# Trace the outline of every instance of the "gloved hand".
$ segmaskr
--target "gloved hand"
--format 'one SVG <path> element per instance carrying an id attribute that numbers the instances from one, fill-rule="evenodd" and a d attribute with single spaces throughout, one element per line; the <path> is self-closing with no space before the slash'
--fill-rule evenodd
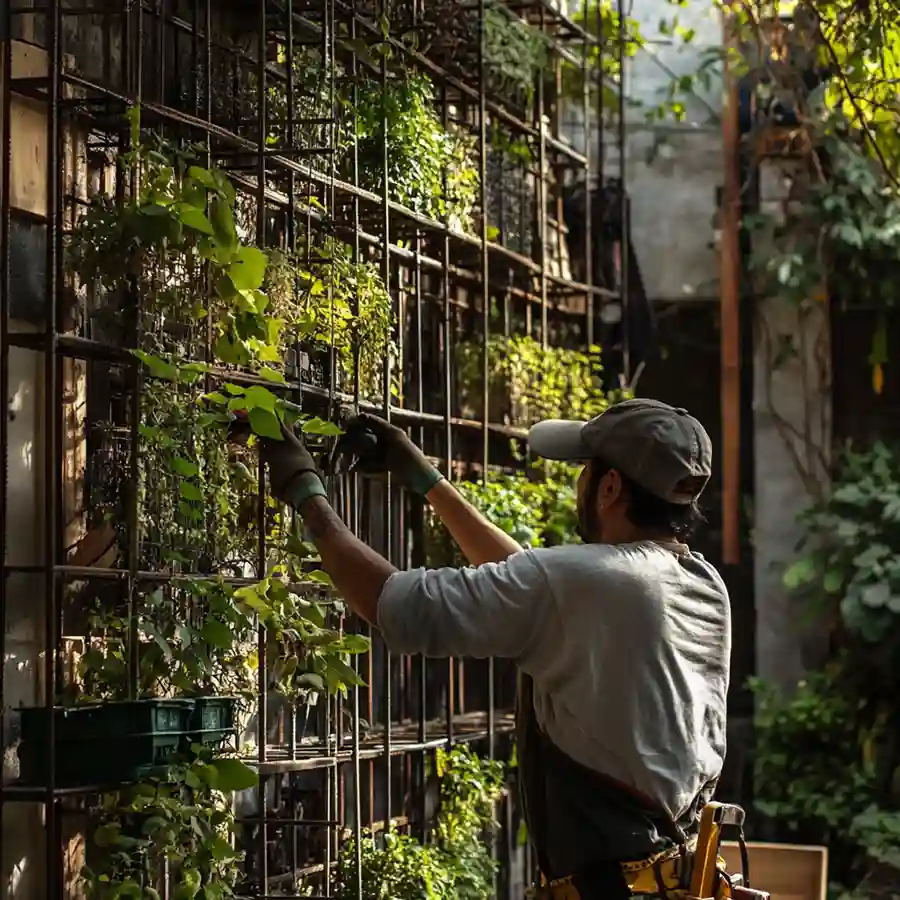
<path id="1" fill-rule="evenodd" d="M 431 463 L 420 449 L 414 444 L 403 430 L 374 415 L 363 413 L 350 420 L 344 427 L 344 433 L 338 441 L 331 458 L 350 457 L 355 459 L 354 469 L 364 474 L 380 474 L 389 472 L 408 488 L 423 497 L 444 477 Z"/>
<path id="2" fill-rule="evenodd" d="M 326 492 L 313 458 L 301 440 L 290 430 L 282 426 L 283 439 L 258 438 L 262 459 L 268 464 L 271 493 L 279 500 L 299 510 L 302 504 L 314 496 L 326 496 Z"/>

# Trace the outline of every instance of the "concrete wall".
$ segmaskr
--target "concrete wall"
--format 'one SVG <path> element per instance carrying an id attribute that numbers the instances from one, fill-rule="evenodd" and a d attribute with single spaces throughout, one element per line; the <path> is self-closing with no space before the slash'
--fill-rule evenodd
<path id="1" fill-rule="evenodd" d="M 626 185 L 631 198 L 632 234 L 647 293 L 653 301 L 718 298 L 718 255 L 713 241 L 717 211 L 717 189 L 722 184 L 721 83 L 715 76 L 709 90 L 685 99 L 686 115 L 684 122 L 669 120 L 648 124 L 641 108 L 626 111 Z M 625 76 L 626 95 L 649 109 L 661 103 L 673 78 L 696 72 L 705 49 L 722 47 L 722 29 L 718 12 L 711 5 L 693 1 L 684 8 L 674 7 L 665 0 L 651 0 L 634 4 L 632 13 L 648 43 L 627 61 Z M 677 11 L 680 25 L 696 30 L 691 44 L 659 33 L 660 19 L 670 19 Z M 607 172 L 619 165 L 614 143 L 607 157 Z"/>
<path id="2" fill-rule="evenodd" d="M 756 603 L 756 674 L 791 690 L 806 669 L 819 663 L 825 646 L 825 634 L 813 624 L 801 624 L 801 607 L 782 585 L 782 574 L 795 557 L 795 548 L 804 531 L 796 518 L 827 486 L 832 435 L 829 313 L 826 302 L 814 302 L 801 310 L 795 302 L 761 296 L 756 303 L 753 412 L 755 463 L 754 508 L 754 572 Z M 772 215 L 789 216 L 792 202 L 802 196 L 806 177 L 806 163 L 794 160 L 766 160 L 760 166 L 760 209 Z M 766 237 L 759 237 L 755 253 L 765 253 Z"/>
<path id="3" fill-rule="evenodd" d="M 647 293 L 651 301 L 718 299 L 718 256 L 714 245 L 718 187 L 722 184 L 721 79 L 714 75 L 709 90 L 698 89 L 698 95 L 686 98 L 686 120 L 647 123 L 645 111 L 660 104 L 674 78 L 696 72 L 707 48 L 722 46 L 722 27 L 718 12 L 711 5 L 695 1 L 680 9 L 664 0 L 643 0 L 633 5 L 632 17 L 638 22 L 647 44 L 625 62 L 626 96 L 643 106 L 625 111 L 625 182 L 631 198 L 631 230 Z M 607 176 L 618 177 L 620 136 L 614 127 L 604 136 L 604 166 Z M 670 21 L 677 11 L 680 26 L 696 31 L 691 44 L 659 32 L 660 19 Z M 573 140 L 577 145 L 582 111 L 573 109 L 567 115 Z M 599 138 L 591 140 L 596 172 Z"/>
<path id="4" fill-rule="evenodd" d="M 8 479 L 6 553 L 10 565 L 35 565 L 41 562 L 41 515 L 44 508 L 41 480 L 44 450 L 41 439 L 43 386 L 41 360 L 36 353 L 12 348 L 9 363 Z M 18 776 L 17 739 L 16 706 L 40 704 L 43 655 L 43 585 L 39 575 L 12 575 L 8 582 L 6 622 L 0 624 L 6 631 L 4 659 L 2 778 L 7 783 Z M 2 830 L 0 838 L 0 898 L 37 898 L 43 895 L 43 806 L 8 802 L 2 806 Z M 11 203 L 14 208 L 39 216 L 46 216 L 46 116 L 42 106 L 14 99 L 12 108 L 11 173 Z M 41 75 L 45 65 L 44 54 L 35 48 L 13 43 L 13 73 L 15 77 Z M 22 332 L 33 328 L 21 321 L 11 320 L 9 329 Z"/>

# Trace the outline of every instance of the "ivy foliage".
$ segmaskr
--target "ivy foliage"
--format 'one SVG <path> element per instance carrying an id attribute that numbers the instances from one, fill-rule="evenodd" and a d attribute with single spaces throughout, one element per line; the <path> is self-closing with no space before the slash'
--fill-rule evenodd
<path id="1" fill-rule="evenodd" d="M 239 698 L 239 710 L 250 712 L 258 696 L 259 628 L 264 628 L 266 664 L 273 690 L 286 697 L 315 704 L 319 695 L 346 691 L 349 687 L 363 684 L 350 662 L 350 656 L 369 651 L 368 639 L 329 627 L 332 609 L 341 605 L 323 592 L 315 596 L 308 585 L 294 586 L 272 577 L 255 584 L 237 588 L 221 580 L 187 580 L 176 586 L 160 588 L 142 598 L 137 608 L 137 697 L 169 696 L 200 697 L 218 694 Z M 79 703 L 128 699 L 132 619 L 110 612 L 99 605 L 90 617 L 91 630 L 104 637 L 91 643 L 79 662 Z"/>
<path id="2" fill-rule="evenodd" d="M 486 8 L 484 18 L 485 56 L 491 82 L 489 88 L 527 108 L 532 104 L 538 79 L 544 75 L 550 60 L 550 43 L 542 32 L 498 3 L 493 3 Z"/>
<path id="3" fill-rule="evenodd" d="M 165 881 L 167 870 L 174 886 L 171 900 L 225 900 L 233 896 L 240 876 L 240 857 L 230 841 L 235 825 L 231 794 L 257 785 L 257 774 L 237 759 L 226 757 L 210 759 L 198 746 L 199 756 L 191 762 L 172 766 L 161 780 L 141 783 L 103 796 L 101 805 L 88 812 L 94 826 L 88 864 L 80 877 L 88 900 L 160 900 L 159 886 Z"/>
<path id="4" fill-rule="evenodd" d="M 557 464 L 535 472 L 510 475 L 492 474 L 487 481 L 460 481 L 455 485 L 462 495 L 494 524 L 524 547 L 553 546 L 576 542 L 578 538 L 575 485 L 577 468 Z M 468 564 L 445 528 L 435 516 L 429 514 L 426 521 L 426 556 L 429 567 L 461 567 Z"/>
<path id="5" fill-rule="evenodd" d="M 757 683 L 758 709 L 755 760 L 757 805 L 781 829 L 783 838 L 830 845 L 833 877 L 846 890 L 856 889 L 873 867 L 882 867 L 896 883 L 900 880 L 900 835 L 896 829 L 900 816 L 900 673 L 897 632 L 900 585 L 895 562 L 900 551 L 900 456 L 896 449 L 880 443 L 865 451 L 845 450 L 828 496 L 803 513 L 805 532 L 796 561 L 785 571 L 784 583 L 813 616 L 830 624 L 836 653 L 823 671 L 812 674 L 788 697 Z M 868 896 L 867 888 L 859 887 L 854 896 Z"/>
<path id="6" fill-rule="evenodd" d="M 884 381 L 884 366 L 890 361 L 885 318 L 898 306 L 894 287 L 900 268 L 900 200 L 897 187 L 886 176 L 884 171 L 858 141 L 850 139 L 845 126 L 831 119 L 814 130 L 821 160 L 827 168 L 827 178 L 813 180 L 797 200 L 782 211 L 747 216 L 743 225 L 755 236 L 751 265 L 761 293 L 781 297 L 803 309 L 824 299 L 827 294 L 848 307 L 872 308 L 879 314 L 870 354 L 873 390 L 881 394 Z M 781 360 L 797 353 L 792 341 L 788 342 Z"/>
<path id="7" fill-rule="evenodd" d="M 588 419 L 603 412 L 620 394 L 615 391 L 604 394 L 601 377 L 600 347 L 593 347 L 588 354 L 562 347 L 546 346 L 528 336 L 495 336 L 488 339 L 489 412 L 491 420 L 524 427 L 546 418 Z M 483 344 L 465 341 L 456 346 L 457 400 L 461 413 L 471 418 L 480 418 L 483 414 Z"/>
<path id="8" fill-rule="evenodd" d="M 390 897 L 414 900 L 487 900 L 494 895 L 493 879 L 496 869 L 487 837 L 493 826 L 493 804 L 499 797 L 503 787 L 503 766 L 496 761 L 480 759 L 468 747 L 458 746 L 448 751 L 437 749 L 436 754 L 436 774 L 440 781 L 440 802 L 432 842 L 424 844 L 412 836 L 393 833 L 365 837 L 360 847 L 361 868 L 357 868 L 356 846 L 352 840 L 343 846 L 339 862 L 340 897 L 357 897 L 356 884 L 362 882 L 362 900 Z"/>
<path id="9" fill-rule="evenodd" d="M 895 450 L 878 442 L 867 452 L 846 451 L 837 477 L 828 498 L 804 512 L 802 520 L 806 528 L 798 559 L 785 573 L 784 581 L 788 587 L 817 602 L 820 610 L 830 601 L 839 600 L 841 619 L 846 628 L 865 642 L 876 645 L 893 640 L 900 618 L 900 457 Z"/>
<path id="10" fill-rule="evenodd" d="M 142 565 L 171 578 L 127 608 L 99 592 L 89 607 L 87 647 L 66 701 L 76 703 L 138 697 L 230 696 L 238 699 L 238 722 L 245 722 L 258 699 L 258 654 L 265 653 L 270 690 L 309 704 L 362 683 L 351 657 L 369 651 L 368 639 L 341 630 L 341 605 L 329 594 L 330 579 L 316 568 L 315 551 L 299 539 L 295 523 L 274 499 L 260 499 L 252 446 L 258 435 L 280 440 L 282 424 L 298 424 L 313 441 L 341 433 L 336 425 L 299 409 L 284 398 L 286 358 L 295 345 L 326 343 L 349 368 L 359 358 L 370 385 L 389 351 L 390 299 L 371 262 L 354 262 L 348 248 L 334 241 L 274 255 L 254 245 L 243 220 L 256 218 L 252 203 L 239 196 L 225 171 L 202 165 L 206 148 L 175 145 L 141 132 L 138 109 L 130 114 L 132 150 L 118 159 L 122 190 L 115 195 L 97 195 L 79 218 L 66 245 L 69 271 L 106 329 L 141 362 L 138 464 L 139 486 L 138 539 Z M 168 866 L 176 900 L 218 900 L 232 896 L 239 871 L 229 793 L 256 785 L 257 776 L 227 750 L 195 747 L 196 759 L 177 761 L 160 780 L 107 796 L 94 813 L 97 825 L 83 881 L 90 897 L 100 900 L 156 900 Z M 254 433 L 245 447 L 226 440 L 237 412 L 244 412 Z M 125 532 L 131 524 L 106 492 L 100 512 Z M 265 538 L 267 577 L 254 582 L 261 541 Z M 111 437 L 121 422 L 102 423 Z"/>
<path id="11" fill-rule="evenodd" d="M 296 50 L 291 65 L 295 109 L 307 109 L 319 117 L 336 115 L 341 123 L 334 160 L 338 177 L 382 197 L 387 176 L 387 198 L 415 212 L 446 223 L 456 231 L 473 231 L 473 218 L 479 197 L 479 181 L 474 137 L 453 122 L 443 123 L 435 108 L 435 85 L 427 75 L 391 65 L 385 82 L 371 74 L 354 75 L 333 59 L 335 87 L 333 98 L 329 75 L 319 49 L 307 47 Z M 269 144 L 278 145 L 289 132 L 286 82 L 268 87 L 271 129 Z M 374 45 L 347 37 L 355 52 L 373 68 L 380 69 L 380 57 L 391 57 L 391 48 L 387 42 Z M 307 138 L 302 133 L 292 136 L 294 145 L 303 146 Z"/>
<path id="12" fill-rule="evenodd" d="M 434 108 L 435 90 L 430 78 L 422 74 L 403 71 L 392 76 L 385 87 L 376 79 L 367 80 L 358 85 L 353 96 L 342 96 L 342 102 L 354 119 L 359 159 L 359 185 L 380 195 L 384 190 L 384 179 L 386 174 L 389 197 L 404 206 L 440 221 L 459 231 L 471 230 L 473 213 L 478 200 L 479 183 L 474 154 L 475 139 L 456 126 L 444 126 Z"/>

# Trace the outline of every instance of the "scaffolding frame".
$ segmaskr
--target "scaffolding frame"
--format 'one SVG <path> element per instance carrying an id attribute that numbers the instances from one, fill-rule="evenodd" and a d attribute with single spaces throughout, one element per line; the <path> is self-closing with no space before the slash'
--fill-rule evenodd
<path id="1" fill-rule="evenodd" d="M 492 417 L 487 341 L 494 334 L 526 333 L 546 344 L 593 346 L 601 304 L 628 301 L 627 253 L 623 253 L 619 285 L 600 285 L 594 264 L 603 180 L 592 161 L 603 158 L 602 102 L 596 109 L 588 51 L 603 41 L 598 10 L 594 35 L 546 0 L 524 0 L 502 4 L 545 36 L 552 62 L 535 87 L 534 101 L 523 108 L 490 93 L 485 41 L 486 0 L 457 5 L 478 17 L 477 71 L 453 72 L 378 23 L 388 4 L 355 0 L 235 0 L 221 22 L 214 0 L 83 0 L 77 5 L 48 0 L 42 5 L 6 4 L 2 72 L 3 155 L 0 176 L 0 453 L 0 527 L 5 545 L 0 574 L 0 658 L 6 659 L 12 579 L 40 585 L 42 638 L 39 706 L 56 707 L 65 678 L 68 586 L 75 581 L 106 585 L 126 602 L 130 617 L 144 592 L 204 574 L 146 568 L 138 505 L 141 366 L 121 344 L 95 339 L 86 325 L 87 299 L 78 298 L 74 326 L 67 308 L 64 242 L 84 202 L 100 183 L 122 183 L 103 167 L 77 166 L 67 137 L 75 130 L 86 136 L 83 147 L 116 158 L 129 146 L 124 113 L 139 104 L 144 129 L 206 145 L 209 161 L 224 168 L 255 211 L 256 245 L 297 243 L 298 235 L 327 233 L 349 245 L 354 260 L 376 260 L 396 314 L 399 398 L 387 372 L 378 399 L 339 389 L 334 357 L 325 386 L 293 379 L 278 390 L 310 412 L 333 417 L 343 405 L 376 412 L 407 429 L 449 476 L 517 469 L 524 429 Z M 468 741 L 491 757 L 508 757 L 512 744 L 513 667 L 501 662 L 428 661 L 390 655 L 374 635 L 372 651 L 359 660 L 366 686 L 320 706 L 309 736 L 295 707 L 272 713 L 265 652 L 258 653 L 258 748 L 252 762 L 261 774 L 256 811 L 239 819 L 250 841 L 242 895 L 267 900 L 304 877 L 319 885 L 314 896 L 333 897 L 333 867 L 343 835 L 392 828 L 427 834 L 427 759 L 437 748 Z M 380 81 L 383 92 L 397 62 L 432 79 L 442 120 L 467 129 L 475 138 L 479 187 L 474 234 L 403 206 L 392 197 L 385 136 L 380 193 L 360 186 L 359 141 L 351 134 L 351 173 L 338 172 L 337 147 L 348 136 L 335 99 L 344 79 Z M 72 370 L 91 372 L 113 370 L 122 388 L 119 438 L 133 488 L 125 489 L 127 545 L 118 564 L 82 566 L 70 563 L 66 407 Z M 44 509 L 37 562 L 18 563 L 9 554 L 10 360 L 12 350 L 39 359 L 44 397 L 34 432 L 44 435 L 39 477 Z M 13 233 L 22 213 L 12 201 L 13 111 L 21 101 L 43 110 L 46 120 L 45 213 L 24 218 L 43 230 L 42 309 L 32 328 L 19 327 L 13 265 Z M 353 477 L 329 480 L 330 498 L 347 523 L 400 567 L 424 564 L 423 508 L 394 485 L 383 489 Z M 488 197 L 491 135 L 500 129 L 528 142 L 535 152 L 530 252 L 505 245 L 492 234 Z M 103 786 L 74 789 L 57 786 L 53 715 L 48 715 L 47 780 L 39 787 L 0 783 L 0 814 L 20 803 L 39 803 L 46 809 L 44 863 L 47 897 L 68 895 L 63 846 L 70 818 Z M 293 60 L 297 48 L 314 48 L 323 59 L 330 114 L 303 118 L 294 107 Z M 453 349 L 461 334 L 482 344 L 482 392 L 479 417 L 460 414 Z M 581 148 L 562 137 L 562 102 L 554 95 L 564 60 L 581 60 L 584 132 Z M 562 182 L 584 184 L 582 247 L 566 247 L 578 279 L 552 259 L 547 245 L 566 246 Z M 519 811 L 514 789 L 505 792 L 495 852 L 504 863 L 500 878 L 512 896 Z M 235 99 L 227 122 L 212 93 L 219 64 L 244 93 L 255 93 L 256 116 L 244 119 L 246 95 Z M 19 74 L 14 60 L 15 43 L 45 51 L 45 72 Z M 0 747 L 8 748 L 12 721 L 4 668 L 0 668 Z M 288 102 L 276 147 L 272 145 L 271 89 L 283 89 Z M 618 110 L 619 178 L 626 176 L 624 105 Z M 265 527 L 261 524 L 256 577 L 266 574 Z M 411 0 L 404 7 L 415 32 L 425 5 Z M 260 383 L 246 372 L 228 371 L 227 378 L 238 385 Z M 627 198 L 619 192 L 620 234 L 627 234 Z M 275 813 L 270 794 L 287 795 L 288 815 Z M 619 52 L 627 43 L 620 0 Z M 373 635 L 351 616 L 343 627 Z M 375 59 L 364 47 L 390 47 Z M 311 138 L 304 147 L 294 139 L 299 129 Z M 359 730 L 362 717 L 374 726 L 367 735 Z M 627 375 L 627 334 L 620 350 Z M 229 578 L 237 587 L 259 578 Z M 524 881 L 534 866 L 526 851 Z M 583 0 L 583 20 L 594 14 Z M 508 198 L 501 189 L 499 217 Z"/>

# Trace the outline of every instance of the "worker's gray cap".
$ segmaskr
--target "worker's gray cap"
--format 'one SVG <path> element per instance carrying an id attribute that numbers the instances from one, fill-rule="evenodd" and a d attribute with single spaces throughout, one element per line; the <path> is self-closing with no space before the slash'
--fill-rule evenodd
<path id="1" fill-rule="evenodd" d="M 685 411 L 651 399 L 632 399 L 615 404 L 602 414 L 588 421 L 547 420 L 536 424 L 528 432 L 528 443 L 533 453 L 544 458 L 575 463 L 599 460 L 626 476 L 650 493 L 674 504 L 689 504 L 700 496 L 711 475 L 712 444 L 708 434 L 700 422 Z"/>

